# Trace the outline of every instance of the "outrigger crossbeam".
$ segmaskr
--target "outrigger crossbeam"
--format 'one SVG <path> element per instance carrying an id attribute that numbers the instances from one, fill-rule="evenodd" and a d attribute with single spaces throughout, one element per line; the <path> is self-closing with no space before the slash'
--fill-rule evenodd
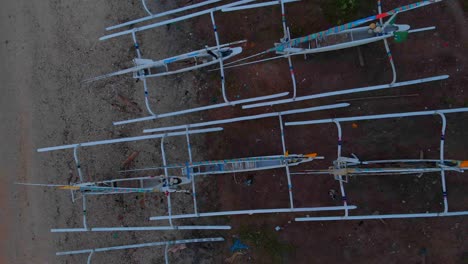
<path id="1" fill-rule="evenodd" d="M 241 10 L 270 6 L 279 4 L 279 1 L 262 2 L 257 4 L 245 5 L 249 3 L 256 2 L 255 0 L 242 0 L 215 7 L 185 15 L 172 19 L 165 20 L 155 23 L 139 27 L 135 27 L 132 29 L 111 34 L 101 37 L 100 40 L 104 40 L 120 36 L 127 35 L 146 30 L 159 27 L 204 15 L 221 11 L 226 12 L 235 10 L 230 8 L 238 7 Z M 222 1 L 223 0 L 209 0 L 200 3 L 155 14 L 151 14 L 148 16 L 106 28 L 106 30 L 112 30 L 128 26 L 131 26 L 143 22 L 169 15 L 178 13 L 203 6 Z M 284 3 L 296 2 L 300 0 L 283 0 Z M 146 7 L 144 0 L 143 0 L 143 6 Z M 147 11 L 150 11 L 146 8 Z"/>

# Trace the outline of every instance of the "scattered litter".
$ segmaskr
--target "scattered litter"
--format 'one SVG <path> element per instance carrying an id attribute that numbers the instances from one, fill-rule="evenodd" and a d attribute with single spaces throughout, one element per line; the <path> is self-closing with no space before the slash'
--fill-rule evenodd
<path id="1" fill-rule="evenodd" d="M 235 252 L 231 257 L 225 259 L 225 263 L 235 263 L 236 259 L 240 256 L 244 255 L 246 253 L 241 252 L 237 251 L 239 252 Z"/>
<path id="2" fill-rule="evenodd" d="M 121 166 L 122 170 L 128 169 L 131 165 L 134 160 L 138 157 L 139 153 L 139 151 L 133 151 L 135 152 L 131 152 L 133 153 L 129 155 L 127 159 L 123 162 Z"/>
<path id="3" fill-rule="evenodd" d="M 169 250 L 168 248 L 168 252 L 175 253 L 182 250 L 187 248 L 186 244 L 180 244 L 176 245 L 172 247 Z"/>
<path id="4" fill-rule="evenodd" d="M 245 179 L 244 183 L 246 186 L 250 186 L 253 185 L 254 181 L 254 176 L 252 175 L 248 175 L 246 181 Z"/>
<path id="5" fill-rule="evenodd" d="M 230 251 L 233 252 L 239 251 L 245 249 L 249 249 L 249 247 L 243 243 L 238 239 L 235 239 L 234 242 L 235 243 L 231 246 Z"/>
<path id="6" fill-rule="evenodd" d="M 130 110 L 130 112 L 142 112 L 142 110 L 138 105 L 137 103 L 132 101 L 128 98 L 120 94 L 118 94 L 117 97 L 118 101 L 122 104 L 128 109 L 126 110 Z"/>

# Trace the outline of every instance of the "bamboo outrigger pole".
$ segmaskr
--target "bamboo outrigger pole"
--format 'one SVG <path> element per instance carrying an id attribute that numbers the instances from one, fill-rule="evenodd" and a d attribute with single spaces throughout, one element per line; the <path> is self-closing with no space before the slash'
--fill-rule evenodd
<path id="1" fill-rule="evenodd" d="M 234 7 L 239 7 L 238 11 L 239 10 L 249 9 L 270 6 L 279 4 L 279 1 L 272 1 L 249 5 L 245 5 L 249 3 L 255 2 L 255 0 L 244 0 L 238 1 L 200 11 L 186 15 L 181 16 L 173 19 L 163 20 L 163 21 L 131 29 L 107 35 L 100 38 L 100 40 L 104 40 L 120 36 L 131 34 L 137 32 L 144 31 L 148 29 L 155 28 L 177 22 L 212 13 L 223 10 L 228 10 Z M 221 1 L 222 0 L 213 0 L 209 1 L 205 1 L 201 3 L 156 14 L 152 14 L 146 17 L 130 21 L 117 25 L 105 28 L 108 30 L 112 30 L 128 26 L 134 25 L 138 23 L 151 20 L 155 18 L 163 17 L 169 15 L 174 14 L 196 8 L 202 6 L 214 3 Z M 285 3 L 295 2 L 299 0 L 284 0 Z"/>
<path id="2" fill-rule="evenodd" d="M 293 39 L 288 38 L 283 38 L 281 42 L 275 45 L 274 47 L 248 57 L 229 63 L 229 65 L 255 57 L 274 52 L 278 52 L 282 53 L 286 50 L 292 47 L 315 40 L 338 34 L 342 32 L 347 32 L 356 27 L 370 22 L 375 20 L 379 20 L 391 16 L 392 20 L 397 14 L 409 11 L 436 3 L 442 2 L 444 0 L 425 0 L 396 8 L 392 10 L 382 13 L 381 10 L 380 0 L 378 2 L 379 10 L 379 14 L 360 19 L 341 25 L 333 27 L 323 31 L 311 34 L 306 36 Z M 306 49 L 300 52 L 291 50 L 284 56 L 280 56 L 276 58 L 282 58 L 291 55 L 301 55 L 309 53 L 314 53 L 314 51 Z M 283 29 L 287 34 L 287 27 L 285 24 L 284 12 L 282 13 L 283 19 Z M 338 49 L 341 47 L 335 47 L 330 50 Z M 382 34 L 382 39 L 385 38 Z M 289 35 L 285 34 L 285 37 Z"/>
<path id="3" fill-rule="evenodd" d="M 87 264 L 91 264 L 91 259 L 94 253 L 114 251 L 118 250 L 135 249 L 147 247 L 165 246 L 165 251 L 164 255 L 165 259 L 165 263 L 169 263 L 168 250 L 168 246 L 182 244 L 199 243 L 216 242 L 220 242 L 224 241 L 224 237 L 213 237 L 211 238 L 199 238 L 179 240 L 170 241 L 154 242 L 147 243 L 126 245 L 110 247 L 98 248 L 77 250 L 71 251 L 57 252 L 56 255 L 59 256 L 73 255 L 82 254 L 88 254 Z"/>
<path id="4" fill-rule="evenodd" d="M 277 100 L 245 105 L 242 106 L 242 109 L 248 109 L 275 105 L 291 103 L 302 101 L 306 101 L 321 98 L 350 94 L 372 91 L 392 89 L 396 88 L 427 83 L 444 80 L 449 78 L 449 75 L 440 75 L 431 77 L 412 80 L 378 85 L 347 89 L 329 92 L 315 94 L 302 96 L 299 96 L 293 99 L 291 98 Z"/>

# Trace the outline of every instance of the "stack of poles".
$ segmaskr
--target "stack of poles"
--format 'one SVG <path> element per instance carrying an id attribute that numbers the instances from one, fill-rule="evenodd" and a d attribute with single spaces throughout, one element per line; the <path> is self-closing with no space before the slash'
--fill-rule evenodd
<path id="1" fill-rule="evenodd" d="M 329 119 L 306 121 L 302 121 L 285 123 L 286 126 L 309 125 L 314 124 L 335 123 L 338 130 L 338 159 L 341 157 L 342 137 L 341 123 L 344 122 L 382 119 L 418 116 L 439 115 L 442 120 L 442 124 L 440 144 L 440 158 L 442 190 L 444 208 L 443 212 L 431 213 L 398 214 L 370 215 L 365 215 L 349 216 L 348 211 L 344 210 L 344 216 L 316 217 L 302 217 L 294 219 L 297 221 L 325 221 L 348 220 L 382 219 L 399 218 L 413 218 L 432 217 L 455 216 L 468 215 L 468 211 L 448 212 L 448 206 L 447 191 L 445 175 L 443 165 L 445 160 L 444 157 L 444 148 L 446 125 L 446 119 L 445 114 L 454 113 L 459 113 L 468 112 L 468 108 L 458 108 L 454 109 L 447 109 L 431 111 L 425 111 L 389 114 L 363 116 Z M 348 201 L 344 187 L 342 176 L 338 176 L 344 206 Z"/>

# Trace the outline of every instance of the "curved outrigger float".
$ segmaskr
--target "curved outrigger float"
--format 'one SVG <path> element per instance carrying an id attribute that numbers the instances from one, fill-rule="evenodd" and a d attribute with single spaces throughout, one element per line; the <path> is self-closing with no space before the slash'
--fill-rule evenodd
<path id="1" fill-rule="evenodd" d="M 96 81 L 111 77 L 132 73 L 134 78 L 139 79 L 143 78 L 158 77 L 181 73 L 190 71 L 213 65 L 218 64 L 235 56 L 242 52 L 242 47 L 228 47 L 231 45 L 241 44 L 247 41 L 243 40 L 221 45 L 219 47 L 207 47 L 203 49 L 156 61 L 139 57 L 132 60 L 135 66 L 111 73 L 99 76 L 86 80 L 87 81 Z"/>

